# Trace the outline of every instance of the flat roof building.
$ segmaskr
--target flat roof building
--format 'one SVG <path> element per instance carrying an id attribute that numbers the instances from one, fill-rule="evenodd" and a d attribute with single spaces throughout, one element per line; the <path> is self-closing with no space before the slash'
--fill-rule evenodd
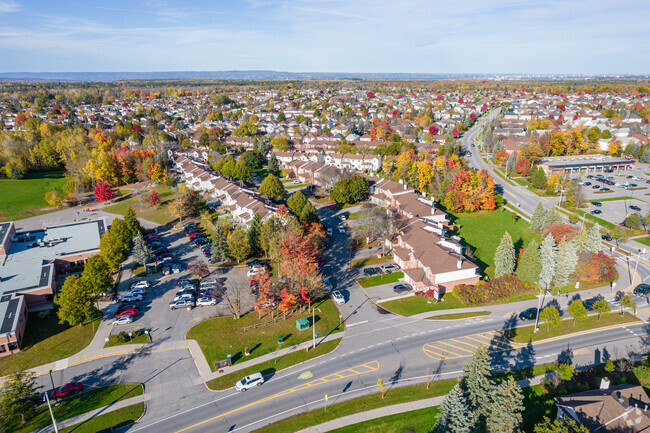
<path id="1" fill-rule="evenodd" d="M 616 172 L 626 170 L 630 170 L 634 168 L 634 161 L 621 158 L 603 155 L 583 155 L 579 156 L 547 157 L 540 160 L 539 165 L 545 171 L 547 175 L 564 172 L 569 173 L 586 173 L 602 171 L 611 172 Z"/>
<path id="2" fill-rule="evenodd" d="M 56 273 L 64 271 L 72 266 L 82 264 L 91 256 L 99 253 L 99 240 L 107 228 L 105 219 L 101 219 L 49 227 L 35 231 L 16 232 L 13 221 L 0 223 L 0 356 L 11 354 L 19 350 L 23 339 L 28 310 L 53 308 L 53 299 L 56 292 Z"/>

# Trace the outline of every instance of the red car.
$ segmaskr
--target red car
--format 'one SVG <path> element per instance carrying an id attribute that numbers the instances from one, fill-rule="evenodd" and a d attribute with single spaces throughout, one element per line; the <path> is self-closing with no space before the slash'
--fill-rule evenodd
<path id="1" fill-rule="evenodd" d="M 78 382 L 72 382 L 67 384 L 66 384 L 59 388 L 54 390 L 50 394 L 50 399 L 61 398 L 68 396 L 72 394 L 79 393 L 83 388 L 83 384 Z"/>
<path id="2" fill-rule="evenodd" d="M 124 316 L 136 316 L 137 314 L 137 310 L 133 308 L 129 308 L 131 309 L 127 309 L 120 311 L 119 311 L 114 314 L 114 318 L 116 318 Z"/>
<path id="3" fill-rule="evenodd" d="M 192 239 L 197 236 L 204 236 L 202 232 L 195 232 L 189 235 L 190 240 L 191 239 Z"/>

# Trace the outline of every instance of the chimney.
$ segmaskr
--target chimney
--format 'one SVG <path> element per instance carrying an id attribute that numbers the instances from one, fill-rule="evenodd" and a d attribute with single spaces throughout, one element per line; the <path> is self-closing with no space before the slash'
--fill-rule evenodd
<path id="1" fill-rule="evenodd" d="M 603 390 L 609 389 L 610 384 L 610 380 L 607 378 L 602 378 L 601 380 L 600 389 Z"/>
<path id="2" fill-rule="evenodd" d="M 462 259 L 459 258 L 457 261 L 457 268 L 460 269 L 461 269 L 462 265 Z"/>

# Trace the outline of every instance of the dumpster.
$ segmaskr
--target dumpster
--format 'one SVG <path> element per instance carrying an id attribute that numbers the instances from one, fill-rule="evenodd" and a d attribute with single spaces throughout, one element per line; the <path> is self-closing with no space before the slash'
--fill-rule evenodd
<path id="1" fill-rule="evenodd" d="M 306 318 L 301 318 L 296 320 L 296 325 L 298 330 L 304 330 L 309 328 L 310 324 L 309 325 L 309 320 Z"/>

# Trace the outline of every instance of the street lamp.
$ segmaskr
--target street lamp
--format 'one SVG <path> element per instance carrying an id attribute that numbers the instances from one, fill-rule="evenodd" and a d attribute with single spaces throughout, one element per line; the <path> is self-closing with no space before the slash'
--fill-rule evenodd
<path id="1" fill-rule="evenodd" d="M 317 309 L 320 313 L 321 311 L 321 310 L 317 308 L 314 307 L 312 310 L 312 322 L 313 340 L 313 344 L 312 348 L 315 348 L 315 339 L 316 335 L 315 330 L 315 312 Z"/>
<path id="2" fill-rule="evenodd" d="M 633 285 L 634 281 L 634 276 L 635 278 L 636 274 L 640 258 L 641 250 L 642 249 L 638 249 L 638 253 L 637 260 L 632 278 L 631 285 Z"/>
<path id="3" fill-rule="evenodd" d="M 55 433 L 58 433 L 58 428 L 56 422 L 51 405 L 48 394 L 49 393 L 45 392 L 45 395 L 49 410 L 53 424 Z"/>
<path id="4" fill-rule="evenodd" d="M 543 301 L 543 297 L 545 297 L 545 293 L 546 291 L 542 289 L 541 285 L 540 288 L 540 293 L 538 297 L 538 302 L 536 318 L 534 330 L 534 332 L 538 332 L 539 328 L 538 327 L 539 318 L 541 305 Z"/>

